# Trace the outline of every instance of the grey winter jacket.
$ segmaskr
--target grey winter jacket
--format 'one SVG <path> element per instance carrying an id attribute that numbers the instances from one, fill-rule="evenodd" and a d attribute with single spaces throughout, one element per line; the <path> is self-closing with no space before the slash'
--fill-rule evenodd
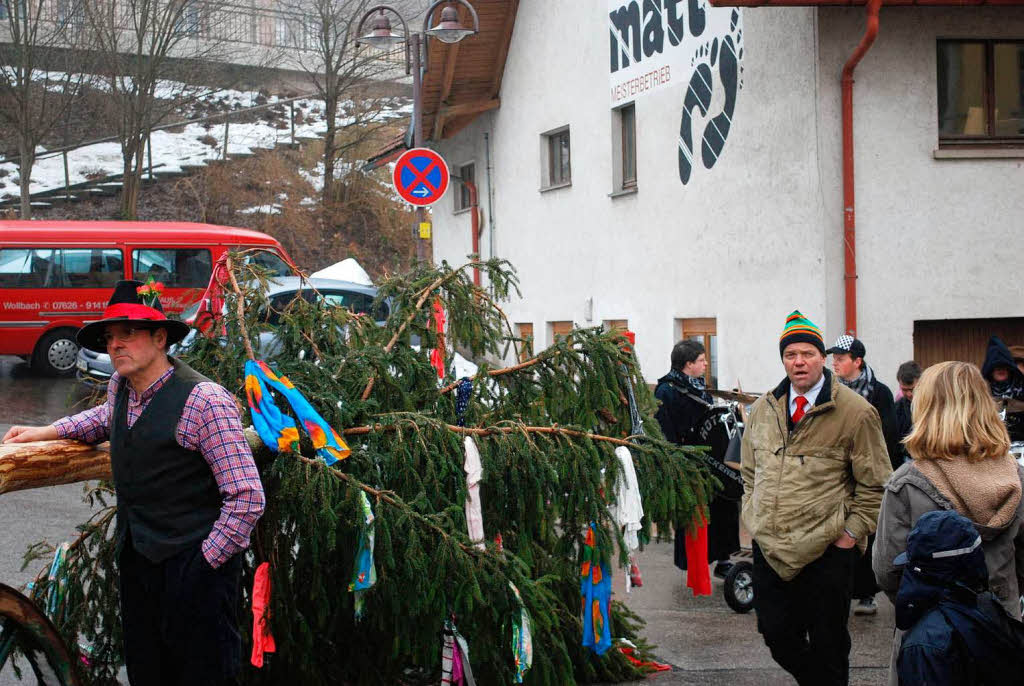
<path id="1" fill-rule="evenodd" d="M 879 515 L 872 561 L 877 583 L 893 602 L 899 586 L 901 571 L 892 564 L 893 558 L 906 550 L 907 537 L 919 518 L 928 511 L 953 510 L 953 506 L 911 462 L 903 465 L 895 471 L 886 486 Z M 989 587 L 1013 618 L 1021 618 L 1020 589 L 1024 583 L 1024 499 L 1020 500 L 1015 517 L 1005 527 L 995 528 L 974 522 L 982 538 L 982 544 L 989 573 Z M 1024 485 L 1024 469 L 1018 466 L 1018 472 Z"/>

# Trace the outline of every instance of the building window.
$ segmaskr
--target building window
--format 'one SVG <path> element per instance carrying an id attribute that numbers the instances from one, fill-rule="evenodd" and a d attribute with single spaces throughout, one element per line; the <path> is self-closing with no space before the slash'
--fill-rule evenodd
<path id="1" fill-rule="evenodd" d="M 57 9 L 57 23 L 63 28 L 68 31 L 80 31 L 84 24 L 84 8 L 83 3 L 78 0 L 58 0 L 56 5 Z"/>
<path id="2" fill-rule="evenodd" d="M 459 167 L 458 175 L 462 181 L 459 185 L 459 192 L 454 194 L 455 200 L 455 211 L 458 212 L 470 209 L 471 205 L 470 191 L 465 182 L 470 182 L 475 184 L 475 166 L 472 162 Z"/>
<path id="3" fill-rule="evenodd" d="M 621 172 L 622 178 L 620 188 L 624 190 L 637 187 L 636 156 L 636 138 L 635 105 L 631 104 L 619 110 L 620 119 Z"/>
<path id="4" fill-rule="evenodd" d="M 519 361 L 524 362 L 533 356 L 534 328 L 533 323 L 515 323 L 516 336 L 523 341 L 519 351 Z"/>
<path id="5" fill-rule="evenodd" d="M 573 321 L 554 321 L 548 323 L 549 335 L 549 340 L 553 343 L 557 343 L 568 338 L 574 327 Z"/>
<path id="6" fill-rule="evenodd" d="M 190 35 L 198 35 L 200 26 L 200 8 L 198 0 L 187 0 L 180 10 L 180 14 L 177 18 L 175 24 L 176 33 Z"/>
<path id="7" fill-rule="evenodd" d="M 635 193 L 637 188 L 636 131 L 636 115 L 635 104 L 631 103 L 622 107 L 612 110 L 611 132 L 612 152 L 612 167 L 613 173 L 611 197 L 627 194 Z"/>
<path id="8" fill-rule="evenodd" d="M 1024 143 L 1024 41 L 965 40 L 944 40 L 938 42 L 937 59 L 938 129 L 940 141 L 944 143 L 1005 142 Z"/>
<path id="9" fill-rule="evenodd" d="M 628 331 L 629 328 L 627 319 L 622 319 L 620 320 L 603 320 L 603 326 L 606 332 L 623 332 Z"/>
<path id="10" fill-rule="evenodd" d="M 565 186 L 571 184 L 570 133 L 568 127 L 542 135 L 543 145 L 542 153 L 545 161 L 544 170 L 544 182 L 541 189 Z"/>
<path id="11" fill-rule="evenodd" d="M 718 360 L 717 347 L 717 325 L 716 318 L 688 318 L 688 319 L 675 319 L 675 340 L 692 339 L 701 342 L 704 346 L 708 364 L 705 373 L 705 381 L 708 388 L 718 389 L 718 379 L 717 364 Z"/>

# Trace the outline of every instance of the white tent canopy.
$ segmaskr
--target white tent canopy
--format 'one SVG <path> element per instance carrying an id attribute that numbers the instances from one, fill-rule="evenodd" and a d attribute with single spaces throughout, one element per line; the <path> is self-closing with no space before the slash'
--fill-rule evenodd
<path id="1" fill-rule="evenodd" d="M 373 285 L 371 278 L 361 266 L 354 258 L 346 258 L 346 259 L 313 273 L 312 277 L 346 281 L 369 286 Z"/>

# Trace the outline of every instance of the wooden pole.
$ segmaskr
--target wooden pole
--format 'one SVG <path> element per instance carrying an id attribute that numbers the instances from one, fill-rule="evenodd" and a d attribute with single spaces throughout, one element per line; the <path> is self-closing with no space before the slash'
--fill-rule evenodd
<path id="1" fill-rule="evenodd" d="M 92 446 L 72 440 L 59 440 L 27 443 L 12 443 L 0 445 L 0 494 L 28 489 L 94 480 L 110 480 L 112 476 L 108 443 Z"/>

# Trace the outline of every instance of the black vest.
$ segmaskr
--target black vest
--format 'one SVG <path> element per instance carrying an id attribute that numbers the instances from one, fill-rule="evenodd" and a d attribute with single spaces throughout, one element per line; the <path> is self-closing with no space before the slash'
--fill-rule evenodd
<path id="1" fill-rule="evenodd" d="M 200 452 L 184 448 L 176 441 L 177 427 L 189 395 L 197 384 L 209 380 L 173 357 L 174 373 L 155 393 L 131 429 L 127 426 L 128 381 L 124 378 L 117 394 L 110 429 L 111 462 L 117 499 L 117 550 L 121 549 L 129 532 L 133 547 L 150 561 L 158 563 L 187 548 L 196 546 L 208 536 L 220 514 L 222 499 L 210 467 Z"/>

